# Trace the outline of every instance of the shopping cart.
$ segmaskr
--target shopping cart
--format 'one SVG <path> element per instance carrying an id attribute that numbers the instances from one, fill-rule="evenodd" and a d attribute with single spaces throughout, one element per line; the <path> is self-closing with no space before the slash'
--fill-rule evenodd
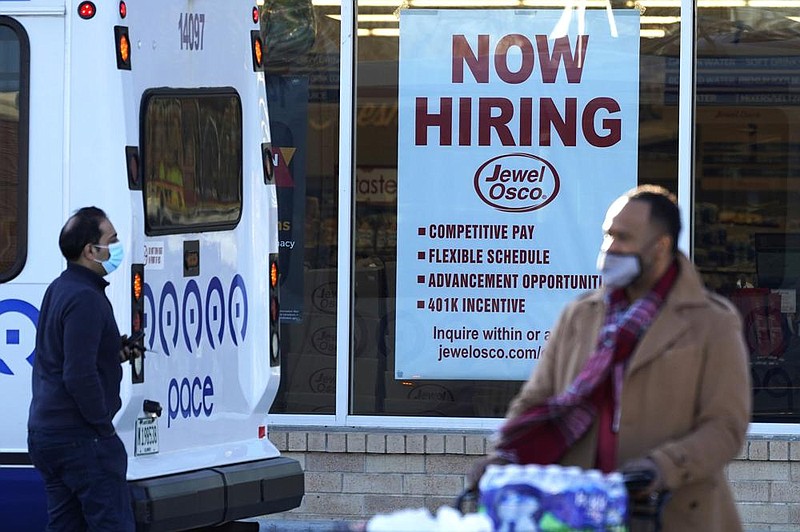
<path id="1" fill-rule="evenodd" d="M 629 498 L 628 515 L 629 527 L 646 530 L 648 525 L 653 532 L 660 532 L 662 527 L 662 518 L 663 510 L 670 497 L 670 492 L 666 490 L 660 490 L 643 499 L 637 499 Z M 629 493 L 636 493 L 650 485 L 654 478 L 653 472 L 645 469 L 640 471 L 628 471 L 623 473 L 623 481 Z"/>
<path id="2" fill-rule="evenodd" d="M 663 510 L 670 497 L 670 492 L 666 490 L 656 492 L 647 497 L 640 499 L 632 496 L 648 486 L 654 479 L 652 471 L 644 470 L 628 471 L 622 473 L 623 482 L 629 495 L 627 506 L 627 524 L 630 531 L 645 531 L 660 532 L 662 528 L 662 518 Z M 475 488 L 465 490 L 458 496 L 453 505 L 460 513 L 465 513 L 478 511 L 479 491 Z"/>

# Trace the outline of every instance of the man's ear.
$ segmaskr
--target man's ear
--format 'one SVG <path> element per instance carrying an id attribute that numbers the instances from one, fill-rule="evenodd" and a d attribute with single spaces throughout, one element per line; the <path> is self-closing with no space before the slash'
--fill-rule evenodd
<path id="1" fill-rule="evenodd" d="M 664 253 L 669 256 L 672 256 L 673 242 L 672 237 L 665 233 L 659 240 L 658 245 L 663 246 Z"/>
<path id="2" fill-rule="evenodd" d="M 82 251 L 82 257 L 83 257 L 89 260 L 93 260 L 94 258 L 94 249 L 91 243 L 86 243 Z"/>

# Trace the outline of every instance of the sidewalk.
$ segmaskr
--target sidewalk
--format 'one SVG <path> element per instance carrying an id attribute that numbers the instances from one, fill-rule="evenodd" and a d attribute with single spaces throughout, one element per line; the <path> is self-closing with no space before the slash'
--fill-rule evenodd
<path id="1" fill-rule="evenodd" d="M 344 521 L 330 520 L 304 520 L 271 519 L 268 517 L 264 517 L 253 520 L 259 523 L 259 532 L 361 532 L 365 530 L 366 521 L 361 523 Z"/>
<path id="2" fill-rule="evenodd" d="M 309 520 L 303 521 L 299 520 L 271 519 L 268 517 L 263 517 L 255 520 L 259 525 L 259 532 L 358 532 L 365 531 L 365 523 L 356 523 L 344 521 L 324 520 Z M 770 530 L 764 529 L 748 529 L 744 532 L 782 532 L 777 529 Z"/>

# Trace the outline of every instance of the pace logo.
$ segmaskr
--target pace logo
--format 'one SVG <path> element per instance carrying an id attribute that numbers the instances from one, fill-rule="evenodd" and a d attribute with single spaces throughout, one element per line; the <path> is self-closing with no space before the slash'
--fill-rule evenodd
<path id="1" fill-rule="evenodd" d="M 543 208 L 555 199 L 560 189 L 560 178 L 554 166 L 545 159 L 531 154 L 521 153 L 513 153 L 492 158 L 481 165 L 476 172 L 474 178 L 474 187 L 479 198 L 489 206 L 504 212 L 527 212 Z"/>
<path id="2" fill-rule="evenodd" d="M 189 377 L 184 377 L 179 382 L 177 378 L 170 379 L 168 390 L 168 412 L 167 427 L 170 428 L 172 423 L 180 414 L 182 418 L 198 418 L 202 416 L 210 417 L 213 411 L 214 403 L 214 385 L 211 376 L 207 375 L 202 379 L 197 375 L 190 381 Z"/>
<path id="3" fill-rule="evenodd" d="M 177 350 L 185 348 L 189 353 L 195 353 L 203 341 L 213 350 L 220 348 L 229 338 L 235 347 L 246 338 L 249 313 L 248 308 L 248 300 L 245 282 L 241 275 L 236 274 L 229 284 L 224 285 L 218 277 L 212 277 L 203 288 L 192 278 L 179 290 L 172 281 L 166 281 L 157 293 L 146 282 L 144 292 L 146 302 L 145 311 L 145 321 L 148 334 L 146 341 L 148 349 L 159 351 L 168 357 Z"/>
<path id="4" fill-rule="evenodd" d="M 5 317 L 0 323 L 0 348 L 0 375 L 14 375 L 13 364 L 9 365 L 11 358 L 23 358 L 32 367 L 35 354 L 35 332 L 38 321 L 39 312 L 37 308 L 25 301 L 17 299 L 0 300 L 0 317 Z M 22 321 L 11 317 L 16 314 L 26 319 Z M 22 350 L 22 355 L 15 355 L 14 351 L 18 352 Z M 31 321 L 32 327 L 28 326 L 25 321 Z M 28 353 L 26 345 L 32 349 Z"/>

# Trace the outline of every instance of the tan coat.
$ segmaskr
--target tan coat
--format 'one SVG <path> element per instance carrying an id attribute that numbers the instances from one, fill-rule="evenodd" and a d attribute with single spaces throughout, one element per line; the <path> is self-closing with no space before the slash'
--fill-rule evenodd
<path id="1" fill-rule="evenodd" d="M 740 520 L 724 473 L 724 467 L 741 450 L 750 418 L 751 396 L 747 351 L 743 340 L 741 318 L 736 310 L 726 299 L 706 291 L 698 274 L 689 261 L 681 254 L 679 276 L 654 322 L 640 341 L 626 369 L 621 406 L 621 420 L 618 444 L 618 463 L 647 456 L 655 460 L 672 495 L 664 514 L 664 532 L 728 532 L 741 530 Z M 575 301 L 565 309 L 533 374 L 510 405 L 507 417 L 512 417 L 549 396 L 560 393 L 573 381 L 591 353 L 604 318 L 603 293 L 599 290 Z M 561 463 L 589 468 L 594 464 L 597 434 L 594 426 L 567 454 Z"/>

